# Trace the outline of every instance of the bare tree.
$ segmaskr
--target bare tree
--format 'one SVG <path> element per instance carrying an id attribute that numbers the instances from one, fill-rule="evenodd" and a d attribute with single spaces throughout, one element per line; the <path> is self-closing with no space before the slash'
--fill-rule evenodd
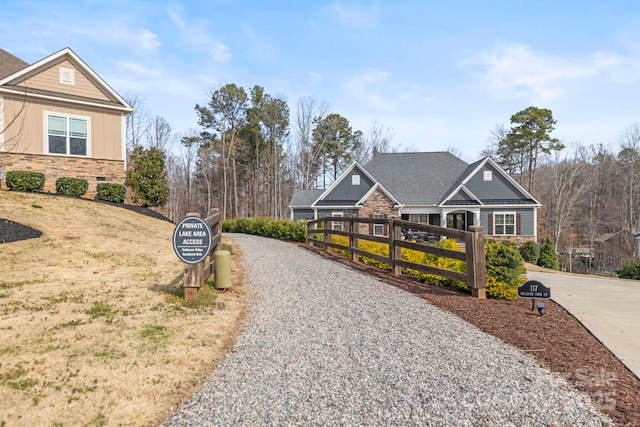
<path id="1" fill-rule="evenodd" d="M 157 115 L 149 121 L 149 127 L 146 136 L 148 148 L 156 148 L 162 151 L 167 151 L 167 147 L 171 142 L 173 136 L 172 133 L 172 126 L 164 117 Z"/>
<path id="2" fill-rule="evenodd" d="M 329 108 L 329 104 L 323 101 L 319 101 L 314 97 L 310 96 L 298 99 L 296 121 L 294 130 L 298 141 L 297 154 L 299 160 L 299 164 L 301 185 L 303 189 L 309 189 L 315 181 L 319 171 L 319 163 L 321 159 L 322 151 L 322 147 L 313 143 L 312 133 L 315 126 L 315 120 L 321 120 L 327 115 Z"/>
<path id="3" fill-rule="evenodd" d="M 576 217 L 579 203 L 587 192 L 589 183 L 584 174 L 588 161 L 585 147 L 575 147 L 572 153 L 561 157 L 560 153 L 556 151 L 549 163 L 550 180 L 547 184 L 548 203 L 547 210 L 549 221 L 552 231 L 556 252 L 562 234 L 571 224 L 572 220 Z"/>
<path id="4" fill-rule="evenodd" d="M 138 146 L 142 146 L 143 141 L 147 134 L 150 127 L 149 120 L 149 116 L 142 100 L 135 94 L 127 94 L 124 98 L 127 103 L 132 107 L 132 111 L 126 118 L 126 138 L 127 156 Z"/>

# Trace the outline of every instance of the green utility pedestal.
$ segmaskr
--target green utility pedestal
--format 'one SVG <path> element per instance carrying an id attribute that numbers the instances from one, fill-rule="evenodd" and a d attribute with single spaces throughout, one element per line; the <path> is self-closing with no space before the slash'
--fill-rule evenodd
<path id="1" fill-rule="evenodd" d="M 226 250 L 221 250 L 214 252 L 214 269 L 215 287 L 218 289 L 225 289 L 231 287 L 231 265 L 230 252 Z"/>

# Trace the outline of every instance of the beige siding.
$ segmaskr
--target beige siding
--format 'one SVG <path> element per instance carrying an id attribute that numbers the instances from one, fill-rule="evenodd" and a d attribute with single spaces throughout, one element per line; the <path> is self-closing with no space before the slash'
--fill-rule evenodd
<path id="1" fill-rule="evenodd" d="M 90 121 L 90 132 L 89 137 L 90 157 L 96 159 L 124 160 L 122 149 L 122 126 L 121 113 L 87 107 L 78 107 L 30 99 L 16 122 L 5 131 L 5 150 L 16 153 L 43 154 L 45 141 L 44 115 L 46 111 L 50 112 L 89 117 Z M 23 99 L 19 97 L 12 97 L 4 96 L 5 111 L 4 115 L 6 124 L 19 112 L 23 104 Z"/>
<path id="2" fill-rule="evenodd" d="M 113 100 L 92 83 L 93 82 L 68 60 L 64 60 L 17 84 L 31 88 L 40 89 L 51 91 L 58 93 L 63 93 L 96 99 L 105 100 Z M 60 83 L 60 68 L 62 67 L 75 70 L 75 84 L 72 85 Z"/>

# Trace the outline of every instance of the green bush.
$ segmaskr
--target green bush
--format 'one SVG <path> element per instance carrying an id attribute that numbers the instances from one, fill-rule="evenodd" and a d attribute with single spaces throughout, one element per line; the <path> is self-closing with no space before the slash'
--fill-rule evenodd
<path id="1" fill-rule="evenodd" d="M 487 294 L 494 297 L 513 300 L 517 298 L 517 287 L 523 284 L 526 280 L 526 270 L 524 266 L 524 261 L 515 243 L 511 241 L 503 241 L 499 242 L 491 239 L 486 240 L 486 259 L 487 281 Z"/>
<path id="2" fill-rule="evenodd" d="M 61 177 L 56 180 L 56 192 L 67 196 L 76 197 L 80 197 L 87 193 L 88 187 L 88 183 L 86 179 L 75 178 L 71 177 Z"/>
<path id="3" fill-rule="evenodd" d="M 626 264 L 621 270 L 617 270 L 616 272 L 619 278 L 631 279 L 636 280 L 640 280 L 640 262 L 637 260 L 635 260 L 629 264 Z"/>
<path id="4" fill-rule="evenodd" d="M 223 232 L 231 232 L 248 234 L 274 238 L 287 241 L 300 242 L 306 241 L 306 222 L 296 222 L 288 220 L 278 220 L 265 217 L 259 217 L 257 218 L 241 218 L 223 221 L 222 226 Z"/>
<path id="5" fill-rule="evenodd" d="M 156 148 L 144 149 L 141 147 L 136 147 L 131 155 L 132 169 L 126 172 L 126 177 L 125 184 L 131 187 L 135 196 L 135 201 L 139 200 L 143 206 L 163 206 L 167 201 L 169 194 L 168 180 L 165 165 L 165 161 L 166 157 L 164 152 Z"/>
<path id="6" fill-rule="evenodd" d="M 540 246 L 536 242 L 530 241 L 526 241 L 520 248 L 520 253 L 524 261 L 529 263 L 536 264 L 539 258 L 540 254 Z"/>
<path id="7" fill-rule="evenodd" d="M 10 190 L 26 192 L 41 192 L 44 186 L 45 180 L 44 174 L 38 172 L 26 171 L 9 171 L 6 175 L 6 185 Z"/>
<path id="8" fill-rule="evenodd" d="M 545 240 L 540 250 L 540 255 L 537 264 L 539 266 L 555 270 L 560 270 L 559 262 L 555 248 L 550 236 L 548 235 Z"/>
<path id="9" fill-rule="evenodd" d="M 97 185 L 97 195 L 99 200 L 117 203 L 123 203 L 125 199 L 126 192 L 126 188 L 124 185 L 115 183 L 101 183 Z"/>

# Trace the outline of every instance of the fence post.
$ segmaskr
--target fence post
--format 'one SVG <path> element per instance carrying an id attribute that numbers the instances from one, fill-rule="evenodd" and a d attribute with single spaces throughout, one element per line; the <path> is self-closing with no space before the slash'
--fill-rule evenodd
<path id="1" fill-rule="evenodd" d="M 354 227 L 355 225 L 353 215 L 350 215 L 348 226 L 349 228 L 349 238 L 350 254 L 353 261 L 357 262 L 358 260 L 358 255 L 354 250 L 355 247 L 357 250 L 358 241 L 357 243 L 357 238 L 354 237 L 355 232 L 354 231 Z"/>
<path id="2" fill-rule="evenodd" d="M 393 246 L 394 250 L 393 257 L 394 258 L 393 271 L 394 275 L 398 276 L 402 274 L 402 270 L 401 266 L 397 265 L 395 261 L 402 259 L 401 252 L 402 248 L 399 246 L 395 246 L 395 240 Z M 402 235 L 401 231 L 401 227 L 393 225 L 394 235 L 394 240 Z M 390 223 L 390 230 L 392 229 Z"/>
<path id="3" fill-rule="evenodd" d="M 484 237 L 482 226 L 469 226 L 469 232 L 465 237 L 466 255 L 467 279 L 467 285 L 472 289 L 472 296 L 482 299 L 486 299 L 486 263 Z"/>
<path id="4" fill-rule="evenodd" d="M 326 215 L 323 220 L 324 220 L 324 236 L 325 248 L 328 252 L 331 248 L 326 244 L 331 242 L 331 235 L 330 235 L 328 226 L 329 224 L 328 218 Z"/>
<path id="5" fill-rule="evenodd" d="M 387 220 L 388 239 L 389 257 L 389 263 L 391 270 L 395 273 L 395 229 L 393 217 L 389 217 Z"/>

